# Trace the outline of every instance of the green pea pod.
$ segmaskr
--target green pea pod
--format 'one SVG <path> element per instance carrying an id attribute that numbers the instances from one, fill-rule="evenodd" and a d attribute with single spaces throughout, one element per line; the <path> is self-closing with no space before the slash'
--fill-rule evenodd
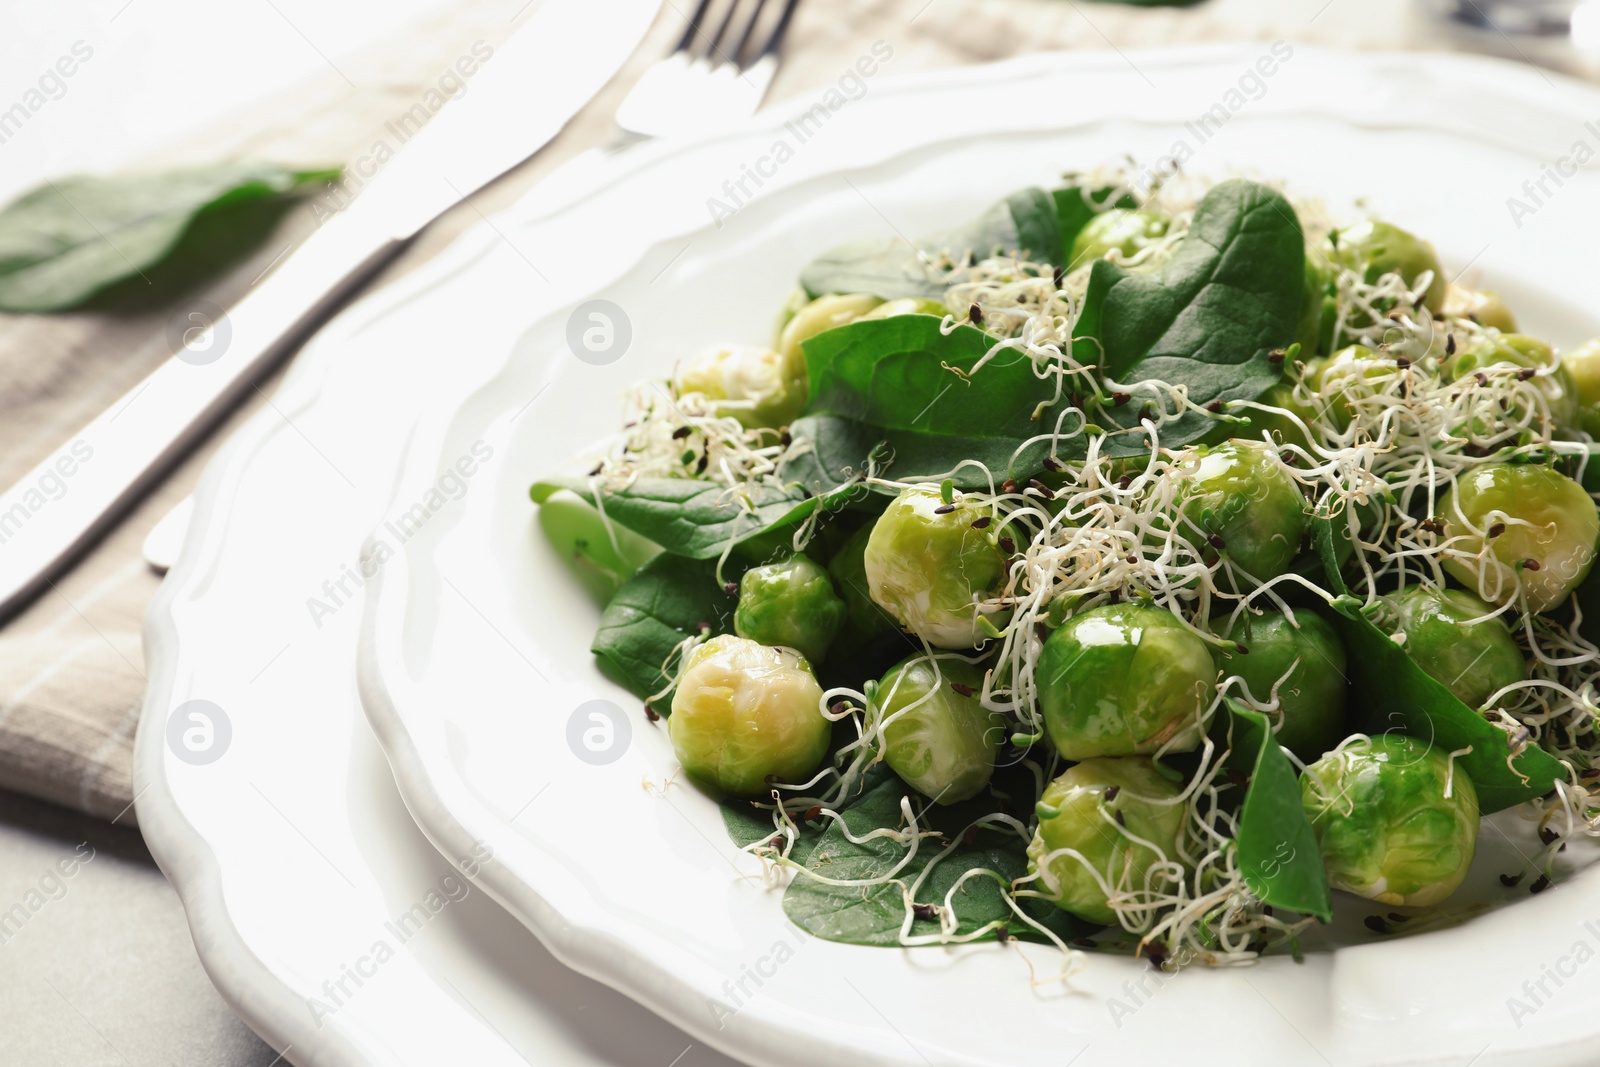
<path id="1" fill-rule="evenodd" d="M 1489 814 L 1546 794 L 1567 772 L 1559 761 L 1536 745 L 1526 745 L 1513 757 L 1507 734 L 1454 696 L 1448 688 L 1425 673 L 1403 650 L 1361 613 L 1359 601 L 1349 595 L 1336 567 L 1328 568 L 1327 583 L 1338 596 L 1332 603 L 1334 621 L 1348 650 L 1353 690 L 1352 709 L 1367 708 L 1369 733 L 1398 732 L 1423 740 L 1444 753 L 1470 749 L 1455 764 L 1467 772 L 1478 792 L 1481 814 Z M 1333 535 L 1330 521 L 1313 517 L 1313 541 L 1327 564 L 1333 560 Z"/>
<path id="2" fill-rule="evenodd" d="M 1331 920 L 1331 889 L 1315 835 L 1306 815 L 1294 769 L 1274 737 L 1266 717 L 1229 700 L 1232 740 L 1229 763 L 1248 776 L 1249 782 L 1239 816 L 1237 843 L 1239 865 L 1250 890 L 1267 904 Z"/>

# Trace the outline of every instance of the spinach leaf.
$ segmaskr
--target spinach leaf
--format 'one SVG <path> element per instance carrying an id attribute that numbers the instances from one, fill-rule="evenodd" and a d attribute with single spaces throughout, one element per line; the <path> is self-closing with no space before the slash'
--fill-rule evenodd
<path id="1" fill-rule="evenodd" d="M 662 669 L 675 647 L 705 624 L 715 633 L 730 632 L 736 600 L 716 580 L 715 563 L 664 554 L 656 557 L 625 582 L 605 608 L 591 648 L 604 674 L 643 700 L 662 688 L 668 680 Z M 657 702 L 654 709 L 664 714 L 671 703 L 669 698 Z"/>
<path id="2" fill-rule="evenodd" d="M 0 211 L 0 310 L 16 312 L 56 311 L 74 307 L 116 282 L 142 273 L 167 257 L 199 215 L 250 201 L 278 197 L 306 184 L 337 180 L 341 169 L 296 170 L 260 163 L 227 163 L 178 171 L 117 177 L 77 176 L 58 179 L 24 195 Z"/>
<path id="3" fill-rule="evenodd" d="M 957 263 L 969 254 L 980 259 L 996 253 L 1026 253 L 1030 259 L 1058 264 L 1063 256 L 1063 236 L 1058 224 L 1056 201 L 1042 189 L 1031 187 L 1012 194 L 991 207 L 970 224 L 913 245 L 901 237 L 850 242 L 818 257 L 801 272 L 801 284 L 813 298 L 829 293 L 864 292 L 886 299 L 909 297 L 940 299 L 947 287 L 946 269 L 934 265 L 933 258 L 944 252 Z"/>
<path id="4" fill-rule="evenodd" d="M 1258 184 L 1236 180 L 1215 185 L 1202 199 L 1191 226 L 1169 260 L 1155 270 L 1132 270 L 1107 261 L 1095 262 L 1076 333 L 1075 354 L 1080 362 L 1100 364 L 1103 377 L 1128 384 L 1154 379 L 1187 386 L 1190 400 L 1202 405 L 1234 399 L 1254 399 L 1279 380 L 1282 366 L 1267 359 L 1270 351 L 1292 343 L 1298 324 L 1304 277 L 1304 237 L 1294 210 L 1279 193 Z M 1192 412 L 1163 430 L 1162 445 L 1189 443 L 1206 434 L 1215 425 L 1200 412 Z M 1128 427 L 1138 426 L 1138 405 L 1101 408 L 1094 421 Z M 1141 451 L 1142 438 L 1134 433 L 1114 438 L 1119 455 Z"/>
<path id="5" fill-rule="evenodd" d="M 745 542 L 772 530 L 805 519 L 822 502 L 799 486 L 765 487 L 756 490 L 748 511 L 732 498 L 732 489 L 719 483 L 689 479 L 641 478 L 623 490 L 600 492 L 600 501 L 606 515 L 618 524 L 655 542 L 669 553 L 694 559 L 712 559 L 720 556 L 730 541 Z M 589 478 L 559 477 L 536 482 L 529 494 L 539 504 L 559 489 L 570 489 L 594 505 L 597 491 Z"/>
<path id="6" fill-rule="evenodd" d="M 1338 595 L 1330 604 L 1335 610 L 1331 618 L 1347 648 L 1354 705 L 1367 708 L 1367 732 L 1401 731 L 1447 753 L 1471 747 L 1471 752 L 1456 759 L 1456 765 L 1466 771 L 1477 790 L 1481 814 L 1489 814 L 1546 794 L 1566 772 L 1557 759 L 1531 743 L 1512 761 L 1508 736 L 1416 665 L 1406 652 L 1362 614 L 1359 600 L 1349 595 L 1336 561 L 1332 521 L 1322 517 L 1310 518 L 1314 546 L 1322 558 L 1328 588 Z"/>
<path id="7" fill-rule="evenodd" d="M 897 946 L 905 911 L 899 885 L 835 888 L 798 873 L 785 893 L 784 908 L 791 921 L 811 935 L 851 944 Z M 985 831 L 972 844 L 963 844 L 941 860 L 917 895 L 917 903 L 940 903 L 964 872 L 979 868 L 993 870 L 1008 882 L 1027 874 L 1026 848 L 1014 835 Z M 828 877 L 844 880 L 877 878 L 889 872 L 903 857 L 906 847 L 879 837 L 860 844 L 851 843 L 836 822 L 812 846 L 803 863 Z M 1003 899 L 1001 884 L 990 876 L 977 876 L 967 881 L 955 898 L 960 932 L 967 933 L 996 920 L 1007 920 L 1010 936 L 1043 942 L 1045 937 L 1019 919 Z M 891 777 L 840 814 L 845 824 L 856 836 L 901 823 L 900 799 L 911 794 L 903 783 Z M 1028 914 L 1064 939 L 1084 936 L 1098 928 L 1044 902 L 1026 897 L 1020 904 Z M 936 839 L 923 840 L 916 858 L 896 875 L 909 886 L 944 845 Z M 935 827 L 955 834 L 971 819 L 969 804 L 946 810 L 929 809 Z M 938 921 L 917 919 L 912 926 L 913 935 L 938 932 Z M 994 940 L 992 932 L 981 940 Z"/>
<path id="8" fill-rule="evenodd" d="M 1054 395 L 1050 381 L 1035 377 L 1031 361 L 1022 352 L 1005 351 L 969 378 L 964 376 L 997 341 L 972 326 L 960 326 L 945 336 L 937 316 L 903 315 L 884 319 L 859 321 L 818 334 L 804 344 L 812 391 L 806 414 L 790 428 L 795 438 L 812 441 L 815 450 L 784 476 L 815 485 L 838 484 L 845 468 L 860 470 L 874 449 L 887 461 L 895 477 L 904 480 L 942 475 L 966 460 L 978 460 L 999 477 L 1027 478 L 1041 469 L 1049 442 L 1038 442 L 1012 461 L 1022 443 L 1048 427 L 1031 416 Z M 967 467 L 953 478 L 960 488 L 987 487 L 984 472 Z"/>
<path id="9" fill-rule="evenodd" d="M 1331 889 L 1315 835 L 1304 810 L 1296 774 L 1263 715 L 1229 700 L 1233 744 L 1229 761 L 1248 777 L 1248 785 L 1238 818 L 1238 861 L 1247 886 L 1267 904 L 1331 920 Z"/>

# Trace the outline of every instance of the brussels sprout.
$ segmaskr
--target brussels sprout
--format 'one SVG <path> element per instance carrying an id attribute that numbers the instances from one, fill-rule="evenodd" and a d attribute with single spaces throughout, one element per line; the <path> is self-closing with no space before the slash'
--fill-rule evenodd
<path id="1" fill-rule="evenodd" d="M 594 507 L 575 492 L 560 490 L 550 495 L 539 507 L 538 518 L 541 530 L 585 589 L 601 603 L 608 602 L 626 580 L 662 551 L 655 543 L 623 527 L 606 521 Z"/>
<path id="2" fill-rule="evenodd" d="M 871 598 L 890 611 L 903 626 L 938 648 L 971 649 L 984 640 L 977 601 L 993 593 L 1005 575 L 1005 562 L 993 534 L 987 529 L 989 512 L 958 498 L 946 506 L 938 492 L 915 488 L 903 490 L 874 525 L 863 555 Z M 974 528 L 980 521 L 985 529 Z"/>
<path id="3" fill-rule="evenodd" d="M 1215 668 L 1206 644 L 1165 609 L 1124 604 L 1098 607 L 1070 619 L 1046 639 L 1035 670 L 1040 704 L 1050 737 L 1063 757 L 1069 759 L 1154 753 L 1165 745 L 1172 751 L 1191 751 L 1199 742 L 1198 716 L 1214 697 Z"/>
<path id="4" fill-rule="evenodd" d="M 797 286 L 788 294 L 780 308 L 774 324 L 773 337 L 773 348 L 780 348 L 783 331 L 796 315 L 810 300 L 809 293 L 802 287 Z"/>
<path id="5" fill-rule="evenodd" d="M 942 317 L 949 313 L 949 309 L 939 301 L 921 298 L 898 298 L 878 305 L 860 316 L 858 321 L 883 319 L 910 314 L 922 314 Z"/>
<path id="6" fill-rule="evenodd" d="M 1115 926 L 1118 917 L 1108 903 L 1107 885 L 1116 892 L 1145 891 L 1152 867 L 1163 860 L 1179 864 L 1178 844 L 1185 820 L 1185 805 L 1175 802 L 1181 787 L 1161 775 L 1148 758 L 1090 758 L 1068 769 L 1045 789 L 1038 806 L 1039 822 L 1027 850 L 1030 875 L 1038 876 L 1034 888 L 1058 907 L 1091 922 Z M 1158 890 L 1168 887 L 1164 878 L 1147 887 Z"/>
<path id="7" fill-rule="evenodd" d="M 1431 272 L 1432 277 L 1423 301 L 1433 314 L 1440 313 L 1444 305 L 1447 283 L 1439 258 L 1431 244 L 1389 223 L 1370 220 L 1332 234 L 1325 254 L 1331 261 L 1362 273 L 1365 281 L 1373 283 L 1386 274 L 1398 273 L 1408 286 L 1414 286 L 1424 272 Z"/>
<path id="8" fill-rule="evenodd" d="M 1205 452 L 1190 479 L 1181 508 L 1181 529 L 1196 540 L 1205 540 L 1227 556 L 1235 567 L 1262 583 L 1286 572 L 1299 550 L 1306 523 L 1304 498 L 1274 449 L 1259 441 L 1234 440 Z"/>
<path id="9" fill-rule="evenodd" d="M 768 778 L 799 783 L 814 773 L 827 752 L 832 726 L 819 707 L 824 694 L 805 659 L 791 649 L 769 647 L 741 637 L 721 634 L 690 651 L 672 700 L 669 733 L 675 752 L 687 775 L 703 788 L 729 796 L 755 798 L 769 794 Z"/>
<path id="10" fill-rule="evenodd" d="M 1311 388 L 1322 396 L 1329 421 L 1341 432 L 1348 428 L 1356 410 L 1354 401 L 1372 394 L 1381 384 L 1372 380 L 1388 375 L 1395 369 L 1395 360 L 1380 357 L 1371 348 L 1359 344 L 1346 346 L 1307 370 L 1307 379 Z"/>
<path id="11" fill-rule="evenodd" d="M 1123 260 L 1132 257 L 1164 236 L 1170 226 L 1167 219 L 1144 211 L 1127 209 L 1110 209 L 1097 215 L 1084 226 L 1074 241 L 1069 258 L 1070 265 L 1075 268 L 1093 260 L 1103 258 L 1115 249 Z"/>
<path id="12" fill-rule="evenodd" d="M 1578 483 L 1545 465 L 1491 463 L 1463 472 L 1439 504 L 1450 548 L 1460 554 L 1446 558 L 1443 565 L 1450 574 L 1497 605 L 1515 600 L 1519 586 L 1526 598 L 1526 611 L 1545 612 L 1560 603 L 1589 573 L 1600 532 L 1600 517 L 1593 501 Z"/>
<path id="13" fill-rule="evenodd" d="M 1469 319 L 1481 325 L 1510 333 L 1515 332 L 1517 328 L 1514 316 L 1499 294 L 1491 290 L 1480 290 L 1452 284 L 1447 286 L 1442 312 L 1447 317 Z"/>
<path id="14" fill-rule="evenodd" d="M 681 363 L 674 383 L 680 396 L 695 391 L 714 401 L 728 401 L 716 408 L 718 416 L 732 416 L 749 428 L 776 428 L 788 425 L 800 414 L 808 398 L 808 386 L 802 363 L 800 374 L 795 374 L 778 352 L 771 349 L 747 346 L 730 346 L 704 352 Z"/>
<path id="15" fill-rule="evenodd" d="M 1346 651 L 1336 631 L 1324 618 L 1303 608 L 1295 613 L 1295 622 L 1276 610 L 1237 619 L 1223 629 L 1223 635 L 1244 646 L 1245 652 L 1219 648 L 1217 658 L 1222 674 L 1242 676 L 1253 700 L 1267 702 L 1276 686 L 1279 705 L 1276 740 L 1304 761 L 1316 759 L 1344 738 L 1347 688 Z"/>
<path id="16" fill-rule="evenodd" d="M 814 663 L 825 661 L 827 649 L 845 620 L 846 606 L 836 594 L 831 577 L 822 566 L 803 555 L 793 555 L 784 560 L 749 569 L 741 579 L 734 624 L 736 635 L 768 645 L 792 648 Z"/>
<path id="17" fill-rule="evenodd" d="M 876 690 L 876 709 L 889 722 L 885 728 L 885 761 L 909 786 L 940 803 L 949 804 L 970 798 L 982 790 L 992 776 L 995 760 L 1006 735 L 1005 719 L 997 713 L 984 708 L 979 699 L 983 683 L 983 671 L 955 655 L 928 656 L 919 654 L 906 659 L 883 676 Z"/>
<path id="18" fill-rule="evenodd" d="M 1296 399 L 1294 386 L 1302 378 L 1313 383 L 1325 360 L 1313 359 L 1298 364 L 1298 369 L 1289 373 L 1284 380 L 1274 385 L 1258 398 L 1259 403 L 1291 413 L 1309 426 L 1315 426 L 1316 410 Z M 1269 431 L 1274 442 L 1280 445 L 1296 445 L 1309 450 L 1313 442 L 1295 421 L 1286 415 L 1253 409 L 1244 412 L 1251 421 L 1248 432 L 1252 440 L 1259 440 L 1263 430 Z"/>
<path id="19" fill-rule="evenodd" d="M 1474 854 L 1479 822 L 1477 793 L 1468 775 L 1458 767 L 1452 770 L 1448 756 L 1414 739 L 1395 733 L 1352 742 L 1309 766 L 1301 778 L 1302 798 L 1333 886 L 1385 904 L 1401 906 L 1428 906 L 1444 901 L 1461 883 Z"/>
<path id="20" fill-rule="evenodd" d="M 1449 362 L 1445 370 L 1450 379 L 1460 379 L 1487 367 L 1502 364 L 1523 368 L 1544 369 L 1556 362 L 1554 352 L 1548 344 L 1535 338 L 1518 334 L 1486 335 L 1472 344 L 1463 346 Z M 1578 418 L 1579 390 L 1570 370 L 1563 362 L 1552 373 L 1537 375 L 1531 380 L 1545 398 L 1552 422 L 1559 428 L 1575 426 Z"/>
<path id="21" fill-rule="evenodd" d="M 885 301 L 868 293 L 824 295 L 803 305 L 788 321 L 779 335 L 777 349 L 783 358 L 786 372 L 803 382 L 807 381 L 807 371 L 802 347 L 803 342 L 827 330 L 851 323 Z"/>
<path id="22" fill-rule="evenodd" d="M 871 597 L 864 556 L 872 530 L 870 524 L 855 532 L 831 559 L 827 567 L 835 581 L 836 589 L 848 611 L 842 637 L 856 644 L 864 645 L 885 634 L 898 630 L 893 617 Z"/>
<path id="23" fill-rule="evenodd" d="M 1563 355 L 1562 364 L 1567 370 L 1576 389 L 1579 403 L 1578 426 L 1593 438 L 1600 439 L 1600 339 L 1590 341 Z"/>
<path id="24" fill-rule="evenodd" d="M 1495 608 L 1464 590 L 1412 586 L 1384 599 L 1396 610 L 1397 630 L 1405 635 L 1402 647 L 1417 665 L 1471 708 L 1482 707 L 1493 692 L 1524 679 L 1527 667 L 1507 625 L 1501 618 L 1486 618 Z"/>

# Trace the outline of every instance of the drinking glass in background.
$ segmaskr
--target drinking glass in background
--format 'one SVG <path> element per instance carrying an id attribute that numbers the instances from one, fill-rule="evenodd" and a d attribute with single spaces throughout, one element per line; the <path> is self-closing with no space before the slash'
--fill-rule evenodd
<path id="1" fill-rule="evenodd" d="M 1544 65 L 1593 80 L 1600 80 L 1600 0 L 1418 0 L 1421 6 L 1455 46 Z"/>

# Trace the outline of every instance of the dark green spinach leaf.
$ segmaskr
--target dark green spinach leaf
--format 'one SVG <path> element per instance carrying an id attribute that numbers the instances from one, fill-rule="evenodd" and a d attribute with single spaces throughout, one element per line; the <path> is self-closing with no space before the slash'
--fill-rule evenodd
<path id="1" fill-rule="evenodd" d="M 1269 353 L 1294 341 L 1303 293 L 1304 243 L 1302 229 L 1293 208 L 1279 193 L 1258 184 L 1236 180 L 1215 185 L 1202 199 L 1189 230 L 1167 262 L 1154 270 L 1132 270 L 1107 261 L 1095 262 L 1076 333 L 1075 356 L 1081 362 L 1098 364 L 1104 377 L 1122 383 L 1158 380 L 1187 386 L 1190 400 L 1201 405 L 1235 399 L 1254 399 L 1281 378 L 1281 365 L 1268 360 Z M 1215 427 L 1201 412 L 1192 412 L 1163 429 L 1161 444 L 1171 446 L 1197 440 Z M 1094 421 L 1128 427 L 1138 426 L 1138 405 L 1102 408 Z M 1140 434 L 1115 437 L 1117 454 L 1136 453 L 1144 448 Z"/>
<path id="2" fill-rule="evenodd" d="M 277 197 L 308 184 L 337 180 L 341 169 L 297 170 L 260 163 L 227 163 L 178 171 L 113 177 L 79 176 L 60 178 L 22 196 L 0 211 L 0 311 L 47 312 L 74 307 L 116 282 L 138 275 L 164 259 L 200 215 L 249 201 Z"/>
<path id="3" fill-rule="evenodd" d="M 1229 701 L 1232 735 L 1230 761 L 1249 781 L 1238 819 L 1238 861 L 1247 885 L 1265 903 L 1329 920 L 1331 916 L 1331 889 L 1315 835 L 1304 810 L 1296 774 L 1263 715 Z"/>
<path id="4" fill-rule="evenodd" d="M 965 376 L 997 341 L 989 335 L 966 324 L 945 335 L 936 316 L 903 315 L 885 319 L 860 321 L 821 333 L 804 344 L 812 391 L 806 414 L 790 429 L 795 438 L 810 440 L 815 449 L 784 474 L 815 489 L 839 483 L 845 469 L 860 470 L 875 449 L 897 479 L 918 479 L 946 473 L 964 461 L 977 460 L 1001 477 L 1026 478 L 1040 471 L 1049 443 L 1040 441 L 1012 460 L 1022 443 L 1044 431 L 1049 415 L 1035 421 L 1034 412 L 1054 395 L 1050 382 L 1035 376 L 1031 361 L 1022 352 L 1005 351 L 970 377 Z M 968 466 L 953 478 L 961 488 L 987 487 L 986 473 Z"/>
<path id="5" fill-rule="evenodd" d="M 625 582 L 604 610 L 591 648 L 604 674 L 643 700 L 660 690 L 669 681 L 662 668 L 678 644 L 707 624 L 713 634 L 730 632 L 736 600 L 716 581 L 716 563 L 663 554 L 656 557 Z M 671 698 L 665 698 L 654 705 L 657 711 L 666 715 Z"/>

